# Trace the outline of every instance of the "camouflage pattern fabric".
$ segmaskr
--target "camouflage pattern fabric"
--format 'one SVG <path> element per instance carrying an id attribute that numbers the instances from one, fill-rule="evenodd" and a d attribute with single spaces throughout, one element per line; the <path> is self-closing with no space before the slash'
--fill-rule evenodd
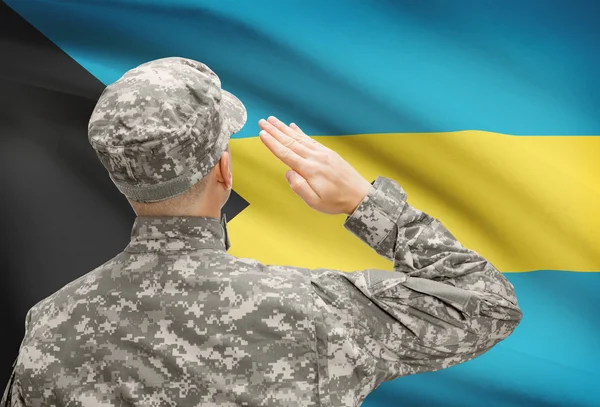
<path id="1" fill-rule="evenodd" d="M 246 122 L 247 114 L 244 106 L 235 96 L 221 89 L 221 83 L 217 75 L 205 64 L 190 59 L 171 57 L 148 62 L 128 71 L 118 80 L 104 90 L 91 116 L 88 127 L 88 139 L 117 187 L 129 199 L 144 202 L 155 202 L 176 196 L 184 192 L 206 175 L 217 163 L 226 147 L 231 135 L 239 131 Z"/>
<path id="2" fill-rule="evenodd" d="M 130 242 L 122 253 L 35 305 L 26 316 L 26 332 L 2 406 L 356 406 L 382 382 L 411 374 L 442 369 L 471 359 L 483 353 L 511 334 L 522 317 L 511 283 L 478 253 L 462 246 L 439 221 L 407 204 L 405 191 L 392 179 L 378 177 L 363 201 L 343 226 L 394 264 L 394 271 L 372 269 L 350 272 L 262 264 L 255 260 L 235 257 L 226 252 L 226 223 L 214 218 L 172 217 L 136 218 Z"/>

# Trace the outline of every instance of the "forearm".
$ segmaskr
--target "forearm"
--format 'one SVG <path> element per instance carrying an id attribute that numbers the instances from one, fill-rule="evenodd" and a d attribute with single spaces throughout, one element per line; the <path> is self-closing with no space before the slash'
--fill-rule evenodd
<path id="1" fill-rule="evenodd" d="M 436 219 L 410 205 L 406 200 L 406 193 L 395 181 L 382 177 L 378 177 L 369 193 L 345 223 L 345 227 L 383 256 L 393 261 L 395 271 L 406 275 L 405 287 L 418 292 L 436 297 L 458 308 L 463 308 L 466 313 L 474 312 L 508 321 L 519 321 L 521 317 L 513 287 L 507 279 L 490 263 L 476 252 L 462 246 L 446 228 Z"/>

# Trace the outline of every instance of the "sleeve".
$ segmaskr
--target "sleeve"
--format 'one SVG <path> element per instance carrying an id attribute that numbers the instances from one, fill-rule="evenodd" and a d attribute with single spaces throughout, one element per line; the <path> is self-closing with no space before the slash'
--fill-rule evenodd
<path id="1" fill-rule="evenodd" d="M 350 272 L 322 269 L 311 270 L 311 293 L 316 325 L 317 351 L 322 377 L 320 387 L 328 393 L 332 403 L 356 405 L 382 382 L 412 374 L 443 369 L 469 360 L 485 352 L 512 333 L 522 318 L 512 285 L 494 266 L 477 253 L 462 246 L 439 221 L 407 204 L 405 191 L 392 179 L 378 177 L 367 195 L 343 226 L 381 255 L 393 261 L 394 271 L 372 269 Z"/>

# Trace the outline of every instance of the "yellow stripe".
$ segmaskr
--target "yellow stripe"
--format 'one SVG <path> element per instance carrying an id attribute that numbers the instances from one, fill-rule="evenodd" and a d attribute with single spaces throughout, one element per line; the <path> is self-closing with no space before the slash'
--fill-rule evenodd
<path id="1" fill-rule="evenodd" d="M 316 136 L 318 141 L 338 152 L 370 181 L 381 175 L 395 179 L 406 190 L 411 204 L 437 218 L 467 247 L 474 249 L 503 271 L 526 271 L 544 269 L 583 271 L 600 271 L 600 137 L 541 137 L 519 137 L 479 131 L 464 131 L 449 133 L 386 134 L 343 136 Z M 229 223 L 233 256 L 256 258 L 266 264 L 294 265 L 312 268 L 325 267 L 348 271 L 369 268 L 391 269 L 392 265 L 342 227 L 345 215 L 329 216 L 312 211 L 291 191 L 284 177 L 286 167 L 270 154 L 258 138 L 232 139 L 231 145 L 234 173 L 234 187 L 251 205 Z"/>

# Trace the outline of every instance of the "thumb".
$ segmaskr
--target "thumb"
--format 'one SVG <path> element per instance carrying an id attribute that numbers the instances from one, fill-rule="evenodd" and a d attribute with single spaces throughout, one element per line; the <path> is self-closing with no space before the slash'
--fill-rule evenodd
<path id="1" fill-rule="evenodd" d="M 306 202 L 314 202 L 318 196 L 312 189 L 306 180 L 299 174 L 292 170 L 288 170 L 286 173 L 286 178 L 292 190 L 298 195 Z"/>
<path id="2" fill-rule="evenodd" d="M 293 170 L 288 170 L 286 173 L 286 178 L 288 182 L 295 192 L 298 188 L 302 187 L 302 184 L 307 184 L 305 179 Z"/>
<path id="3" fill-rule="evenodd" d="M 287 180 L 289 184 L 291 184 L 292 174 L 295 173 L 293 170 L 288 170 L 285 175 Z"/>

